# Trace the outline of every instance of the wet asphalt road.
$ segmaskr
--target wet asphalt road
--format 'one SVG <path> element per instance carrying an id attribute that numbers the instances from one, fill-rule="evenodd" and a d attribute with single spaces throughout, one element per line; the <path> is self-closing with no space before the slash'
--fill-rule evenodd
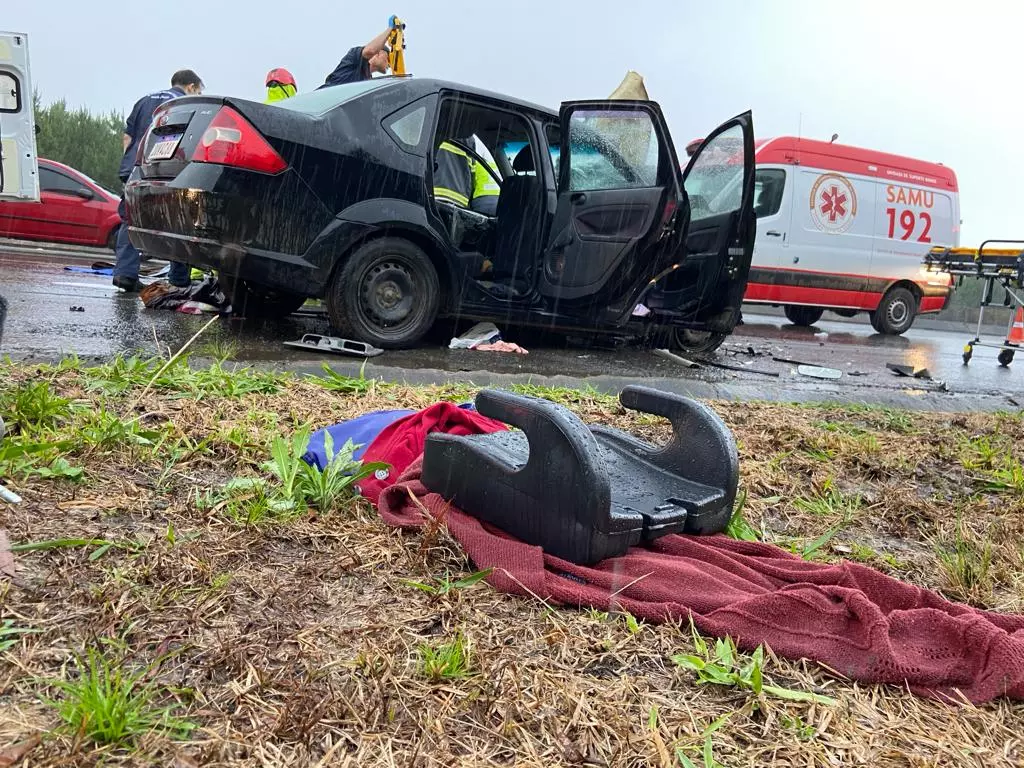
<path id="1" fill-rule="evenodd" d="M 825 321 L 810 330 L 789 325 L 784 318 L 747 312 L 741 325 L 714 359 L 720 363 L 744 368 L 742 372 L 706 367 L 694 371 L 642 349 L 585 347 L 562 338 L 512 334 L 506 337 L 530 349 L 529 356 L 447 349 L 448 332 L 442 329 L 420 349 L 386 353 L 367 362 L 365 375 L 415 383 L 461 380 L 496 386 L 518 381 L 549 385 L 590 385 L 602 391 L 617 391 L 629 383 L 642 383 L 699 397 L 807 401 L 829 400 L 900 405 L 939 410 L 1016 409 L 1024 403 L 1024 353 L 1008 369 L 997 366 L 995 350 L 978 349 L 969 367 L 962 364 L 962 345 L 975 334 L 972 326 L 933 330 L 915 327 L 903 337 L 881 337 L 865 322 Z M 106 277 L 68 272 L 63 267 L 113 255 L 101 252 L 74 259 L 69 254 L 31 255 L 0 250 L 0 292 L 9 303 L 0 352 L 20 361 L 52 361 L 72 352 L 89 362 L 117 355 L 150 355 L 178 349 L 210 319 L 145 309 L 137 297 L 119 293 Z M 341 372 L 357 374 L 363 360 L 287 349 L 280 342 L 297 339 L 304 333 L 329 333 L 324 317 L 312 314 L 277 323 L 244 324 L 220 319 L 195 343 L 196 358 L 231 345 L 237 362 L 316 374 L 325 361 Z M 837 381 L 820 381 L 797 374 L 795 365 L 773 361 L 772 356 L 840 369 L 844 375 Z M 889 362 L 929 368 L 933 381 L 899 378 L 884 367 Z M 758 375 L 754 370 L 776 373 L 778 377 Z"/>

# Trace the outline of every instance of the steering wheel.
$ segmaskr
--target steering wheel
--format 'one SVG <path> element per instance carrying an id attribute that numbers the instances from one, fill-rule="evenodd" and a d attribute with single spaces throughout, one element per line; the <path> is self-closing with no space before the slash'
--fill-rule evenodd
<path id="1" fill-rule="evenodd" d="M 453 145 L 468 155 L 484 167 L 488 173 L 499 187 L 502 187 L 503 180 L 497 174 L 497 173 L 486 160 L 473 149 L 467 146 L 458 140 L 452 139 L 445 139 L 446 143 Z"/>

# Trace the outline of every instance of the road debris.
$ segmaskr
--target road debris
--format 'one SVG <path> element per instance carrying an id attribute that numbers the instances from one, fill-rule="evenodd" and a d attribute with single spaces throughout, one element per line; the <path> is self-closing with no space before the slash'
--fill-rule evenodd
<path id="1" fill-rule="evenodd" d="M 688 359 L 680 356 L 666 349 L 656 349 L 652 352 L 658 356 L 684 366 L 691 369 L 697 369 L 701 367 L 700 363 Z"/>
<path id="2" fill-rule="evenodd" d="M 798 374 L 814 378 L 822 379 L 835 380 L 841 378 L 842 372 L 838 369 L 807 365 L 799 365 L 797 369 Z"/>
<path id="3" fill-rule="evenodd" d="M 73 305 L 69 308 L 69 311 L 74 312 L 85 312 L 85 308 L 83 306 Z"/>
<path id="4" fill-rule="evenodd" d="M 226 313 L 231 311 L 230 302 L 215 277 L 207 277 L 202 280 L 192 284 L 187 288 L 174 286 L 165 281 L 157 281 L 142 289 L 140 297 L 147 309 L 158 309 L 179 311 L 188 314 L 198 314 L 204 311 Z"/>
<path id="5" fill-rule="evenodd" d="M 707 365 L 716 368 L 733 371 L 759 374 L 766 376 L 779 378 L 781 373 L 740 366 L 734 366 L 710 361 L 705 359 L 700 361 L 701 364 Z"/>
<path id="6" fill-rule="evenodd" d="M 926 380 L 932 380 L 932 376 L 928 368 L 915 369 L 913 366 L 893 363 L 887 363 L 886 368 L 898 376 L 903 377 L 914 378 Z"/>
<path id="7" fill-rule="evenodd" d="M 297 349 L 319 352 L 331 353 L 364 357 L 374 357 L 382 354 L 384 350 L 373 346 L 364 342 L 337 337 L 314 334 L 305 334 L 297 341 L 289 341 L 283 342 L 284 346 Z"/>
<path id="8" fill-rule="evenodd" d="M 13 504 L 19 504 L 23 501 L 20 496 L 3 485 L 0 485 L 0 501 L 4 501 Z"/>
<path id="9" fill-rule="evenodd" d="M 516 344 L 503 341 L 500 330 L 491 322 L 482 322 L 476 324 L 460 336 L 452 338 L 448 349 L 468 349 L 482 351 L 511 352 L 519 354 L 528 354 L 528 350 Z"/>

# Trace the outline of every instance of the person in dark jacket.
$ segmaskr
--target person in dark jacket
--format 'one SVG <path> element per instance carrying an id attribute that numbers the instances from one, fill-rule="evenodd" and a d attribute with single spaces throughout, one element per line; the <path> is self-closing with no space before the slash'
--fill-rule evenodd
<path id="1" fill-rule="evenodd" d="M 325 83 L 320 88 L 358 82 L 371 79 L 373 73 L 387 74 L 389 68 L 388 51 L 385 42 L 397 24 L 396 16 L 391 15 L 388 28 L 364 46 L 357 46 L 349 50 L 336 67 L 327 77 Z"/>
<path id="2" fill-rule="evenodd" d="M 140 146 L 151 124 L 154 111 L 164 102 L 181 96 L 202 94 L 203 82 L 194 71 L 185 69 L 177 72 L 171 77 L 171 88 L 146 95 L 136 102 L 125 124 L 123 140 L 124 153 L 119 170 L 119 176 L 123 184 L 127 181 L 137 163 Z M 136 292 L 142 288 L 139 279 L 141 254 L 131 243 L 128 236 L 125 199 L 123 193 L 118 209 L 122 223 L 118 230 L 115 263 L 112 283 L 117 287 L 127 292 Z M 187 265 L 172 261 L 168 281 L 181 288 L 190 285 L 190 271 Z"/>

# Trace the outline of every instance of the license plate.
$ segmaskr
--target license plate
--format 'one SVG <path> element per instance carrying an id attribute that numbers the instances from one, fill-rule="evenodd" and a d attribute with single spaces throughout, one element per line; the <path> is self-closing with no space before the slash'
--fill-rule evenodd
<path id="1" fill-rule="evenodd" d="M 182 137 L 182 133 L 162 139 L 152 147 L 147 158 L 150 162 L 169 159 L 173 156 Z"/>

